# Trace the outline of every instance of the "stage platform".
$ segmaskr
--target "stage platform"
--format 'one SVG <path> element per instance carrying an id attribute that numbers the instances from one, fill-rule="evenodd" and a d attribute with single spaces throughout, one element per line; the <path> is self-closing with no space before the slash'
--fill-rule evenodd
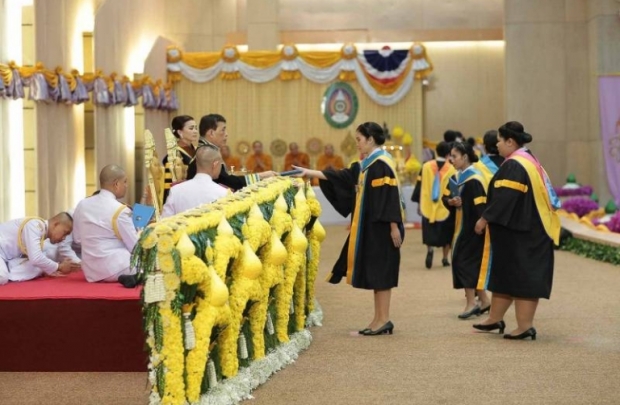
<path id="1" fill-rule="evenodd" d="M 140 290 L 123 288 L 119 283 L 87 283 L 81 271 L 62 278 L 43 278 L 27 282 L 11 283 L 0 287 L 0 372 L 52 372 L 56 371 L 87 372 L 95 371 L 134 372 L 147 370 L 148 357 L 144 349 L 145 339 L 142 330 L 142 318 L 139 298 Z"/>

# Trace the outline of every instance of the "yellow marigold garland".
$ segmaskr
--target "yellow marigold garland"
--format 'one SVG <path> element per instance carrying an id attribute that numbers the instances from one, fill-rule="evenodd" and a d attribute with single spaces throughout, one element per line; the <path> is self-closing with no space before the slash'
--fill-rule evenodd
<path id="1" fill-rule="evenodd" d="M 158 266 L 144 269 L 149 274 L 161 271 L 166 292 L 165 300 L 156 304 L 163 333 L 163 347 L 157 352 L 156 332 L 157 324 L 147 325 L 147 340 L 151 353 L 150 374 L 154 394 L 162 393 L 161 402 L 167 404 L 179 404 L 199 401 L 206 362 L 209 356 L 211 335 L 215 326 L 225 327 L 217 339 L 222 376 L 229 377 L 236 375 L 238 368 L 238 341 L 242 323 L 248 321 L 252 335 L 253 359 L 265 357 L 264 333 L 271 290 L 275 287 L 276 335 L 280 342 L 288 342 L 288 326 L 292 298 L 295 313 L 294 326 L 298 331 L 304 327 L 306 306 L 311 309 L 321 241 L 324 237 L 324 230 L 317 220 L 307 239 L 302 231 L 312 216 L 320 216 L 320 205 L 309 187 L 305 187 L 294 179 L 273 178 L 256 184 L 207 206 L 195 209 L 153 225 L 140 242 L 143 252 L 154 248 Z M 184 355 L 182 310 L 186 317 L 195 310 L 195 316 L 191 324 L 185 323 L 195 331 L 196 345 Z M 199 293 L 194 300 L 181 302 L 181 282 L 194 286 Z M 200 248 L 205 257 L 195 256 L 196 248 L 188 236 L 199 234 L 198 239 L 202 245 L 208 237 L 209 246 Z M 245 319 L 243 314 L 249 301 L 253 303 Z M 148 263 L 148 257 L 142 253 L 142 264 Z M 236 231 L 232 230 L 228 220 L 234 221 Z M 228 264 L 233 259 L 231 272 L 227 274 Z M 310 255 L 306 264 L 306 250 L 309 245 Z M 292 194 L 292 185 L 296 185 L 299 189 Z M 260 249 L 260 263 L 255 253 Z M 285 245 L 280 239 L 286 234 Z"/>

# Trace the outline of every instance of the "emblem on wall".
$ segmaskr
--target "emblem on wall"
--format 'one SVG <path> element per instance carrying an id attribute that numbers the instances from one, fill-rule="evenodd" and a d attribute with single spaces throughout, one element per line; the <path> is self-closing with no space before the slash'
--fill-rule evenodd
<path id="1" fill-rule="evenodd" d="M 324 95 L 321 110 L 326 121 L 334 128 L 345 128 L 352 124 L 356 117 L 358 110 L 358 99 L 354 90 L 349 84 L 342 82 L 336 82 L 328 87 Z"/>

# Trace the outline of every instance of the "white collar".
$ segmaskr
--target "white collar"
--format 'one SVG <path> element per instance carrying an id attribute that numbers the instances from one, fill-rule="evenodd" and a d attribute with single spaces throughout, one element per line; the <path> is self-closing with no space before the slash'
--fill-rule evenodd
<path id="1" fill-rule="evenodd" d="M 436 160 L 438 162 L 445 162 L 446 160 L 446 158 L 441 157 L 437 157 Z"/>
<path id="2" fill-rule="evenodd" d="M 212 181 L 212 177 L 209 174 L 205 173 L 197 173 L 194 178 L 196 179 L 199 178 L 203 178 L 209 180 L 207 181 Z"/>

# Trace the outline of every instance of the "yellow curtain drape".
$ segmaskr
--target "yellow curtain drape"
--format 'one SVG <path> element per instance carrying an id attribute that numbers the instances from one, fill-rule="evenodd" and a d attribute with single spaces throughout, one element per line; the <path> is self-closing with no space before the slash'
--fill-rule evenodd
<path id="1" fill-rule="evenodd" d="M 321 103 L 328 84 L 316 84 L 302 77 L 298 80 L 286 81 L 276 80 L 261 84 L 257 84 L 244 80 L 215 80 L 205 83 L 197 83 L 184 79 L 175 85 L 180 107 L 176 114 L 187 114 L 193 116 L 197 121 L 204 115 L 211 113 L 218 113 L 226 117 L 229 136 L 228 143 L 233 155 L 240 156 L 236 148 L 240 141 L 251 143 L 255 140 L 263 141 L 265 151 L 269 153 L 271 143 L 278 138 L 288 143 L 294 141 L 299 144 L 301 150 L 306 151 L 306 144 L 308 140 L 315 137 L 320 139 L 324 146 L 327 142 L 333 144 L 337 153 L 342 155 L 345 161 L 357 159 L 356 154 L 349 157 L 344 155 L 341 150 L 341 144 L 349 131 L 354 137 L 356 126 L 367 121 L 376 121 L 382 125 L 385 121 L 390 128 L 400 126 L 413 136 L 412 152 L 418 154 L 421 149 L 423 110 L 422 99 L 422 86 L 417 80 L 410 92 L 398 104 L 388 107 L 379 105 L 370 99 L 357 82 L 350 82 L 358 97 L 359 109 L 354 123 L 348 129 L 336 129 L 331 127 L 322 116 Z M 283 170 L 284 158 L 273 156 L 275 169 Z M 318 156 L 311 156 L 311 164 L 314 165 Z"/>

